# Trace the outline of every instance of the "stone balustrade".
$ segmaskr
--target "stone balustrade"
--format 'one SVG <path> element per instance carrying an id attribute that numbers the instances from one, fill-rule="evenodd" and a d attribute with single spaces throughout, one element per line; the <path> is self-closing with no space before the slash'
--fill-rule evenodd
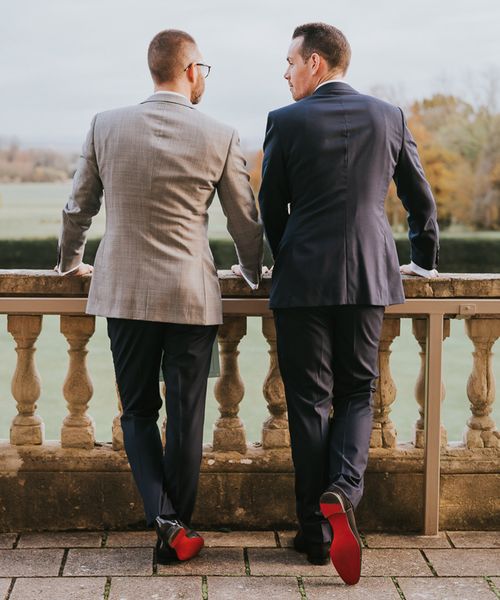
<path id="1" fill-rule="evenodd" d="M 141 518 L 140 503 L 130 481 L 119 420 L 120 402 L 117 394 L 118 414 L 110 425 L 110 442 L 95 440 L 95 426 L 91 414 L 93 399 L 92 375 L 86 365 L 87 345 L 95 330 L 95 318 L 75 309 L 74 315 L 61 310 L 61 299 L 85 300 L 91 278 L 66 278 L 47 271 L 0 271 L 0 312 L 7 313 L 8 331 L 16 343 L 17 363 L 12 378 L 12 395 L 18 407 L 10 429 L 10 439 L 0 442 L 0 497 L 13 475 L 29 483 L 26 501 L 37 493 L 34 487 L 38 479 L 48 486 L 48 475 L 63 470 L 65 482 L 77 480 L 77 487 L 96 481 L 97 473 L 109 475 L 107 484 L 101 481 L 97 487 L 102 490 L 115 478 L 124 515 L 111 517 L 112 509 L 101 500 L 98 508 L 82 510 L 89 524 L 123 526 Z M 238 517 L 250 519 L 241 526 L 266 526 L 277 522 L 285 526 L 293 522 L 293 496 L 290 492 L 293 479 L 285 397 L 276 357 L 276 334 L 272 317 L 265 307 L 271 281 L 265 280 L 259 290 L 253 292 L 228 272 L 220 272 L 220 280 L 223 298 L 232 304 L 219 331 L 221 372 L 214 390 L 220 413 L 213 430 L 213 443 L 205 447 L 201 485 L 207 494 L 204 517 L 198 516 L 205 525 L 234 524 Z M 400 528 L 417 528 L 421 501 L 414 498 L 415 490 L 421 487 L 425 408 L 427 320 L 418 315 L 405 315 L 404 305 L 395 312 L 388 312 L 384 321 L 379 352 L 379 383 L 374 399 L 374 419 L 365 497 L 361 511 L 368 527 L 377 525 L 370 517 L 369 498 L 377 496 L 376 487 L 388 482 L 394 489 L 383 488 L 377 497 L 387 502 L 386 510 L 378 505 L 376 514 L 389 513 L 381 520 Z M 492 366 L 492 349 L 500 333 L 500 314 L 474 314 L 447 314 L 444 319 L 443 342 L 450 334 L 450 319 L 465 317 L 465 330 L 474 347 L 472 366 L 467 386 L 471 415 L 465 424 L 463 440 L 449 444 L 445 429 L 441 426 L 442 481 L 442 517 L 449 528 L 451 523 L 465 528 L 490 525 L 489 512 L 498 500 L 492 494 L 500 453 L 500 437 L 491 416 L 495 395 L 495 377 Z M 60 312 L 60 332 L 67 339 L 69 359 L 62 394 L 69 410 L 62 424 L 60 441 L 46 441 L 44 437 L 43 406 L 37 407 L 41 386 L 36 364 L 36 343 L 43 325 L 43 314 Z M 269 355 L 269 369 L 262 376 L 263 393 L 269 413 L 262 426 L 262 437 L 258 444 L 249 444 L 239 409 L 245 398 L 245 386 L 238 367 L 239 346 L 246 333 L 249 301 L 263 299 L 255 315 L 261 313 L 263 340 Z M 390 417 L 391 407 L 399 399 L 391 371 L 391 346 L 400 333 L 400 320 L 411 317 L 413 334 L 420 348 L 421 368 L 415 384 L 415 421 L 413 443 L 398 444 L 397 431 Z M 500 298 L 500 275 L 452 275 L 435 280 L 405 279 L 406 299 L 461 298 L 468 302 Z M 467 520 L 457 507 L 445 505 L 464 481 L 464 476 L 473 477 L 483 493 L 484 508 Z M 7 504 L 14 514 L 0 510 L 0 529 L 31 527 L 20 523 L 15 508 L 18 490 L 9 492 Z M 271 486 L 279 497 L 279 490 L 287 490 L 286 502 L 273 507 L 264 499 Z M 57 484 L 60 498 L 70 497 Z M 441 403 L 445 397 L 445 387 L 441 385 Z M 64 509 L 54 496 L 59 511 Z M 475 504 L 472 493 L 468 504 Z M 127 494 L 135 499 L 127 502 Z"/>

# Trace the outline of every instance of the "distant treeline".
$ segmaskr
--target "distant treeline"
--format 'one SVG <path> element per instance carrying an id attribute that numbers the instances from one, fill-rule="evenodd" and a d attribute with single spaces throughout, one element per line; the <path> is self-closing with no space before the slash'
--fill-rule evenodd
<path id="1" fill-rule="evenodd" d="M 500 273 L 500 237 L 485 238 L 461 237 L 445 237 L 441 240 L 439 272 L 466 273 Z M 51 269 L 55 266 L 57 254 L 57 241 L 54 237 L 46 239 L 0 240 L 0 269 Z M 237 261 L 233 243 L 229 240 L 211 240 L 210 244 L 217 269 L 227 269 Z M 398 237 L 395 242 L 401 264 L 409 262 L 409 255 L 410 247 L 407 239 Z M 100 241 L 96 239 L 92 239 L 87 242 L 84 259 L 86 263 L 92 264 Z M 272 265 L 272 258 L 267 247 L 263 263 L 268 266 Z"/>
<path id="2" fill-rule="evenodd" d="M 8 142 L 0 140 L 0 183 L 24 182 L 47 182 L 64 181 L 73 176 L 75 170 L 77 155 L 58 152 L 48 149 L 22 149 L 17 141 Z"/>

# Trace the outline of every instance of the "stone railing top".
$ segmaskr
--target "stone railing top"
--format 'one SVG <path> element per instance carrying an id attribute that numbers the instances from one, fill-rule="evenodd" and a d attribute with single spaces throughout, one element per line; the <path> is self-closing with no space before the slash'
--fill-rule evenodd
<path id="1" fill-rule="evenodd" d="M 500 298 L 500 274 L 448 274 L 444 273 L 435 279 L 403 276 L 403 281 L 406 298 Z M 0 297 L 24 296 L 37 297 L 85 297 L 88 293 L 91 276 L 75 277 L 62 276 L 51 270 L 0 270 Z M 238 277 L 228 270 L 218 271 L 222 295 L 228 298 L 268 297 L 270 291 L 271 275 L 266 275 L 259 289 L 254 292 Z"/>

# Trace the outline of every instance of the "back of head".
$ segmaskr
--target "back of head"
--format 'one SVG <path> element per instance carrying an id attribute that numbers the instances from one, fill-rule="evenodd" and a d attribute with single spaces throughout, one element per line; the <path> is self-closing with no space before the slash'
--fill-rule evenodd
<path id="1" fill-rule="evenodd" d="M 328 64 L 331 70 L 338 70 L 341 74 L 345 74 L 349 66 L 351 55 L 351 48 L 344 34 L 338 29 L 331 25 L 324 23 L 319 22 L 315 23 L 310 23 L 298 26 L 294 31 L 292 38 L 302 37 L 301 55 L 304 60 L 308 60 L 313 53 L 316 53 L 323 57 Z"/>
<path id="2" fill-rule="evenodd" d="M 160 32 L 154 37 L 149 46 L 148 53 L 148 64 L 153 79 L 156 84 L 160 84 L 173 82 L 181 77 L 190 60 L 191 53 L 196 44 L 192 36 L 182 30 L 169 29 Z"/>

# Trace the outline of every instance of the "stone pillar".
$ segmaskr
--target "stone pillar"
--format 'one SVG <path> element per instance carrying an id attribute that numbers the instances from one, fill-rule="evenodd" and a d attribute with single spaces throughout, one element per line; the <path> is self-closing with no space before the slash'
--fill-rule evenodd
<path id="1" fill-rule="evenodd" d="M 69 413 L 64 419 L 61 431 L 61 446 L 65 448 L 81 448 L 90 449 L 94 447 L 95 439 L 95 425 L 93 420 L 87 413 L 88 403 L 93 393 L 93 386 L 86 366 L 87 344 L 95 329 L 95 316 L 76 316 L 62 315 L 60 325 L 61 332 L 67 340 L 69 345 L 68 353 L 70 358 L 68 372 L 63 387 L 63 393 L 67 403 Z"/>
<path id="2" fill-rule="evenodd" d="M 112 448 L 116 451 L 124 450 L 123 431 L 121 425 L 121 416 L 123 411 L 121 402 L 120 393 L 118 387 L 115 381 L 115 386 L 117 395 L 118 403 L 118 414 L 114 417 L 112 425 Z"/>
<path id="3" fill-rule="evenodd" d="M 391 374 L 390 365 L 391 346 L 395 338 L 400 335 L 400 318 L 385 318 L 383 322 L 380 341 L 378 358 L 379 376 L 377 384 L 377 389 L 373 397 L 374 419 L 370 443 L 370 447 L 375 448 L 395 448 L 397 443 L 397 433 L 394 425 L 390 418 L 391 407 L 396 397 L 396 386 Z"/>
<path id="4" fill-rule="evenodd" d="M 34 355 L 36 350 L 35 343 L 41 331 L 42 323 L 42 316 L 28 315 L 8 315 L 8 330 L 16 342 L 17 362 L 11 385 L 12 394 L 17 403 L 18 414 L 13 419 L 10 430 L 10 443 L 14 445 L 41 445 L 44 441 L 44 424 L 40 416 L 35 413 L 37 407 L 36 403 L 39 398 L 41 389 L 41 379 L 35 363 Z"/>
<path id="5" fill-rule="evenodd" d="M 425 403 L 425 385 L 426 351 L 427 319 L 423 318 L 412 318 L 412 331 L 421 349 L 419 353 L 421 361 L 421 365 L 418 377 L 415 386 L 415 397 L 418 403 L 419 417 L 414 426 L 414 445 L 418 448 L 424 448 L 425 444 L 425 421 L 424 417 Z M 450 336 L 450 319 L 444 319 L 443 324 L 443 341 Z M 441 436 L 440 443 L 443 448 L 447 445 L 447 433 L 445 427 L 441 423 Z M 441 405 L 443 402 L 446 394 L 446 390 L 443 382 L 441 382 Z"/>
<path id="6" fill-rule="evenodd" d="M 467 394 L 469 399 L 472 416 L 468 419 L 466 428 L 464 432 L 464 443 L 469 448 L 476 448 L 489 447 L 500 448 L 500 433 L 496 429 L 495 423 L 491 417 L 492 406 L 495 399 L 495 379 L 492 364 L 492 348 L 495 342 L 500 335 L 500 319 L 472 318 L 465 321 L 466 333 L 472 341 L 474 346 L 473 359 L 473 367 L 467 383 Z"/>
<path id="7" fill-rule="evenodd" d="M 262 437 L 263 448 L 267 449 L 286 448 L 290 447 L 290 436 L 288 426 L 286 402 L 284 388 L 279 369 L 277 357 L 276 344 L 276 331 L 273 317 L 262 317 L 262 328 L 263 334 L 269 346 L 270 366 L 263 385 L 263 393 L 267 403 L 270 416 L 263 424 Z"/>
<path id="8" fill-rule="evenodd" d="M 244 385 L 239 373 L 238 360 L 238 346 L 247 329 L 246 317 L 232 316 L 224 316 L 224 322 L 219 328 L 218 338 L 220 349 L 221 371 L 214 388 L 214 394 L 219 406 L 220 416 L 214 425 L 213 448 L 217 451 L 237 451 L 244 454 L 247 448 L 246 443 L 246 437 L 243 422 L 238 416 L 240 403 L 244 395 Z"/>

